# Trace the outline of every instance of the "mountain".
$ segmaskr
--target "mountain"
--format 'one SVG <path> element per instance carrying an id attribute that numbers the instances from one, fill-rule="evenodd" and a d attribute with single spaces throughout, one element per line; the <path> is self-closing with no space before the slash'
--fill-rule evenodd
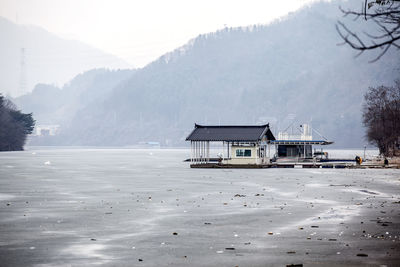
<path id="1" fill-rule="evenodd" d="M 32 92 L 17 98 L 13 100 L 18 107 L 33 113 L 38 125 L 62 125 L 65 129 L 79 110 L 93 103 L 97 103 L 106 99 L 114 87 L 132 75 L 136 71 L 132 70 L 121 70 L 93 69 L 77 76 L 61 88 L 59 88 L 53 85 L 41 84 L 36 85 Z"/>
<path id="2" fill-rule="evenodd" d="M 164 145 L 183 145 L 186 136 L 192 130 L 194 123 L 205 124 L 250 124 L 270 122 L 274 133 L 287 127 L 294 116 L 299 123 L 309 123 L 323 135 L 335 142 L 337 147 L 361 147 L 366 143 L 361 121 L 363 95 L 370 86 L 392 83 L 399 75 L 400 58 L 397 51 L 391 49 L 378 61 L 372 64 L 367 62 L 375 57 L 372 53 L 355 57 L 355 53 L 350 47 L 337 45 L 341 40 L 335 29 L 336 22 L 341 16 L 338 6 L 349 2 L 333 1 L 315 3 L 270 24 L 236 28 L 227 28 L 220 31 L 199 36 L 185 45 L 134 72 L 110 90 L 106 97 L 81 106 L 75 112 L 58 137 L 51 137 L 46 142 L 62 145 L 134 145 L 140 142 L 157 141 Z M 353 22 L 348 23 L 357 30 L 370 29 L 371 25 Z M 34 139 L 31 144 L 39 144 Z"/>
<path id="3" fill-rule="evenodd" d="M 77 41 L 62 39 L 50 33 L 39 27 L 15 24 L 4 18 L 0 17 L 0 36 L 2 41 L 0 43 L 0 71 L 2 79 L 0 81 L 0 92 L 4 94 L 9 94 L 13 96 L 18 96 L 30 92 L 37 83 L 58 84 L 62 85 L 78 74 L 91 69 L 107 67 L 113 69 L 128 68 L 131 66 L 121 59 L 92 47 Z"/>

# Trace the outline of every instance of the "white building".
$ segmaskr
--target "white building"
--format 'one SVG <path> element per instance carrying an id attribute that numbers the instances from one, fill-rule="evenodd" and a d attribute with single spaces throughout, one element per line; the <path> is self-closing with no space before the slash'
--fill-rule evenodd
<path id="1" fill-rule="evenodd" d="M 35 136 L 53 136 L 58 134 L 60 127 L 59 125 L 36 125 L 35 130 L 34 130 L 32 135 Z"/>
<path id="2" fill-rule="evenodd" d="M 206 165 L 212 161 L 210 157 L 210 142 L 222 142 L 223 151 L 222 156 L 219 160 L 218 165 L 249 165 L 260 166 L 270 164 L 269 151 L 269 141 L 276 140 L 269 127 L 269 124 L 253 126 L 206 126 L 195 124 L 195 127 L 191 134 L 185 139 L 191 142 L 191 167 L 199 167 L 199 165 Z"/>

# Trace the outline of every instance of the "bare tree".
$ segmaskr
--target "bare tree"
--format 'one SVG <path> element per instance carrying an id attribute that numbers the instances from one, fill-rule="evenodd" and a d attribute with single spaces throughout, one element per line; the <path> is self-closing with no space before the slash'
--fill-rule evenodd
<path id="1" fill-rule="evenodd" d="M 398 155 L 400 152 L 400 80 L 397 80 L 394 87 L 381 86 L 374 88 L 372 86 L 364 96 L 365 101 L 363 108 L 363 123 L 367 130 L 367 139 L 379 148 L 381 154 L 388 156 Z"/>
<path id="2" fill-rule="evenodd" d="M 367 20 L 372 20 L 377 27 L 379 33 L 364 32 L 361 34 L 353 31 L 346 26 L 342 21 L 337 21 L 336 28 L 339 34 L 344 41 L 344 44 L 348 44 L 354 49 L 359 51 L 359 55 L 368 50 L 382 49 L 382 50 L 375 59 L 370 62 L 374 62 L 378 60 L 392 47 L 400 50 L 400 0 L 365 0 L 360 11 L 356 11 L 348 9 L 346 10 L 341 7 L 340 8 L 344 15 L 344 17 L 350 17 L 356 20 L 362 19 Z"/>

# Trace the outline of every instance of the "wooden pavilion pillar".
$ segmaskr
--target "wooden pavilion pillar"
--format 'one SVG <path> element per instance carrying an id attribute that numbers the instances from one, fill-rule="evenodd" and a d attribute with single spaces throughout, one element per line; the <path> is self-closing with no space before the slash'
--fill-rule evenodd
<path id="1" fill-rule="evenodd" d="M 207 163 L 209 163 L 210 157 L 210 152 L 209 154 L 210 148 L 210 141 L 207 141 Z"/>
<path id="2" fill-rule="evenodd" d="M 191 164 L 193 164 L 193 141 L 190 141 L 191 149 L 191 158 L 190 161 L 191 159 Z"/>

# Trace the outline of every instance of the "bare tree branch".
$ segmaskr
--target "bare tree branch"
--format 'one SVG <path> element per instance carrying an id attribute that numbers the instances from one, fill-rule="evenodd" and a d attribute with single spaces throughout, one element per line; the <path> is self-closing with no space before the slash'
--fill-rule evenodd
<path id="1" fill-rule="evenodd" d="M 376 27 L 382 34 L 373 34 L 369 32 L 363 32 L 361 35 L 351 30 L 342 22 L 338 21 L 336 25 L 336 30 L 345 43 L 352 48 L 359 51 L 358 56 L 365 51 L 380 48 L 384 50 L 374 59 L 370 62 L 375 62 L 378 60 L 392 47 L 396 49 L 400 49 L 400 0 L 365 0 L 361 11 L 345 10 L 341 7 L 339 8 L 343 14 L 343 17 L 351 17 L 357 21 L 360 17 L 364 17 L 364 19 L 373 21 Z M 367 9 L 374 9 L 369 12 L 367 12 Z"/>

